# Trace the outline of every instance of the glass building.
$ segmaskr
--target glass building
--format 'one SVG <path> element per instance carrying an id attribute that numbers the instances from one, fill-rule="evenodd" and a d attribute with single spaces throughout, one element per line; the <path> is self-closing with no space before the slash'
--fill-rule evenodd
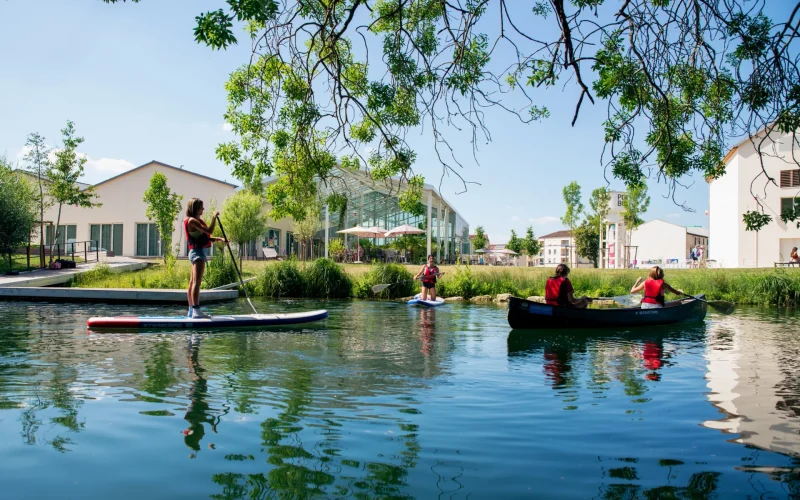
<path id="1" fill-rule="evenodd" d="M 456 255 L 469 255 L 469 224 L 458 212 L 433 186 L 426 184 L 423 191 L 422 200 L 426 210 L 420 215 L 414 215 L 400 209 L 398 197 L 406 187 L 395 180 L 375 181 L 366 172 L 339 169 L 326 185 L 321 186 L 323 198 L 333 192 L 344 194 L 348 199 L 347 207 L 343 214 L 323 210 L 322 230 L 318 233 L 318 239 L 325 242 L 327 255 L 327 242 L 332 238 L 343 237 L 347 247 L 355 246 L 356 236 L 340 235 L 336 231 L 357 226 L 366 227 L 378 226 L 387 230 L 406 224 L 426 231 L 427 254 L 431 254 L 431 249 L 435 246 L 437 260 L 453 261 Z M 387 242 L 387 238 L 377 238 L 376 243 L 380 245 Z"/>

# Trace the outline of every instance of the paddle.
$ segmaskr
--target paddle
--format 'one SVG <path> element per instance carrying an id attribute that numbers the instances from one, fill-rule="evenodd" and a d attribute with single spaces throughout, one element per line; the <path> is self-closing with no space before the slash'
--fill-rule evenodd
<path id="1" fill-rule="evenodd" d="M 256 315 L 259 314 L 253 305 L 250 299 L 246 289 L 242 275 L 236 263 L 236 259 L 233 253 L 226 235 L 224 229 L 221 219 L 218 214 L 217 219 L 218 224 L 219 222 L 220 229 L 226 242 L 226 245 L 228 249 L 230 254 L 240 282 L 241 287 L 245 294 L 248 303 Z"/>
<path id="2" fill-rule="evenodd" d="M 421 279 L 419 278 L 412 278 L 410 279 L 405 279 L 394 283 L 384 284 L 379 284 L 372 287 L 372 291 L 376 294 L 381 292 L 387 288 L 391 286 L 397 284 Z M 431 276 L 440 276 L 440 273 L 437 273 Z"/>
<path id="3" fill-rule="evenodd" d="M 731 314 L 736 306 L 732 302 L 721 300 L 711 300 L 711 301 L 694 296 L 690 295 L 691 294 L 681 293 L 688 298 L 692 298 L 699 301 L 706 303 L 718 312 L 725 315 Z"/>

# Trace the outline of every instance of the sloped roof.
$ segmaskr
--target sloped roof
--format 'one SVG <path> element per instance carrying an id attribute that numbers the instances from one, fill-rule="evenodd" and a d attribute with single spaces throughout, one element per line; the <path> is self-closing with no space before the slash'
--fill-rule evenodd
<path id="1" fill-rule="evenodd" d="M 153 160 L 144 164 L 119 174 L 115 176 L 100 182 L 94 185 L 96 187 L 110 182 L 129 174 L 149 166 L 156 165 L 172 169 L 192 175 L 219 183 L 236 188 L 237 186 L 233 184 L 184 169 L 173 166 L 156 160 Z"/>
<path id="2" fill-rule="evenodd" d="M 562 238 L 571 238 L 573 233 L 569 230 L 561 230 L 541 236 L 540 235 L 539 239 Z"/>

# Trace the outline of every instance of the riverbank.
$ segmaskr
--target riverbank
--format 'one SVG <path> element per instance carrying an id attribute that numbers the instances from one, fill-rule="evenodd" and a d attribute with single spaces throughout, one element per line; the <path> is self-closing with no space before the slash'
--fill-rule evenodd
<path id="1" fill-rule="evenodd" d="M 340 265 L 324 258 L 311 262 L 285 261 L 279 262 L 245 261 L 243 267 L 245 278 L 256 277 L 247 284 L 250 295 L 268 297 L 343 298 L 397 298 L 412 295 L 418 291 L 418 283 L 411 280 L 420 267 L 395 264 L 377 265 Z M 709 299 L 728 300 L 740 304 L 779 306 L 793 306 L 800 303 L 800 269 L 693 269 L 667 270 L 665 278 L 673 286 L 694 294 L 706 294 Z M 540 267 L 518 268 L 483 266 L 441 266 L 445 274 L 439 281 L 438 290 L 441 296 L 470 298 L 506 294 L 522 297 L 543 295 L 546 278 L 552 274 L 552 269 Z M 86 288 L 187 288 L 190 269 L 188 261 L 178 261 L 170 271 L 162 264 L 156 263 L 141 271 L 112 274 L 101 266 L 91 272 L 75 278 L 71 286 Z M 570 275 L 576 295 L 611 296 L 627 294 L 638 276 L 646 277 L 646 270 L 618 270 L 574 269 Z M 238 281 L 229 259 L 210 262 L 202 287 L 208 289 Z M 392 284 L 378 295 L 373 294 L 371 288 L 379 284 Z"/>

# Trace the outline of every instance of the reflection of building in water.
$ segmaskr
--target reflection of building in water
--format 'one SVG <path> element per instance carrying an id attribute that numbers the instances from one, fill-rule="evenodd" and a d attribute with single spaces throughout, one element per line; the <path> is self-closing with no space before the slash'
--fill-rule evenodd
<path id="1" fill-rule="evenodd" d="M 793 407 L 800 393 L 795 377 L 797 361 L 791 350 L 794 346 L 787 343 L 778 332 L 770 331 L 768 323 L 729 318 L 725 323 L 715 325 L 709 330 L 708 346 L 705 356 L 707 360 L 707 385 L 711 391 L 708 396 L 712 403 L 724 416 L 718 420 L 707 421 L 702 424 L 707 427 L 738 435 L 733 441 L 771 451 L 800 456 L 800 422 Z"/>

